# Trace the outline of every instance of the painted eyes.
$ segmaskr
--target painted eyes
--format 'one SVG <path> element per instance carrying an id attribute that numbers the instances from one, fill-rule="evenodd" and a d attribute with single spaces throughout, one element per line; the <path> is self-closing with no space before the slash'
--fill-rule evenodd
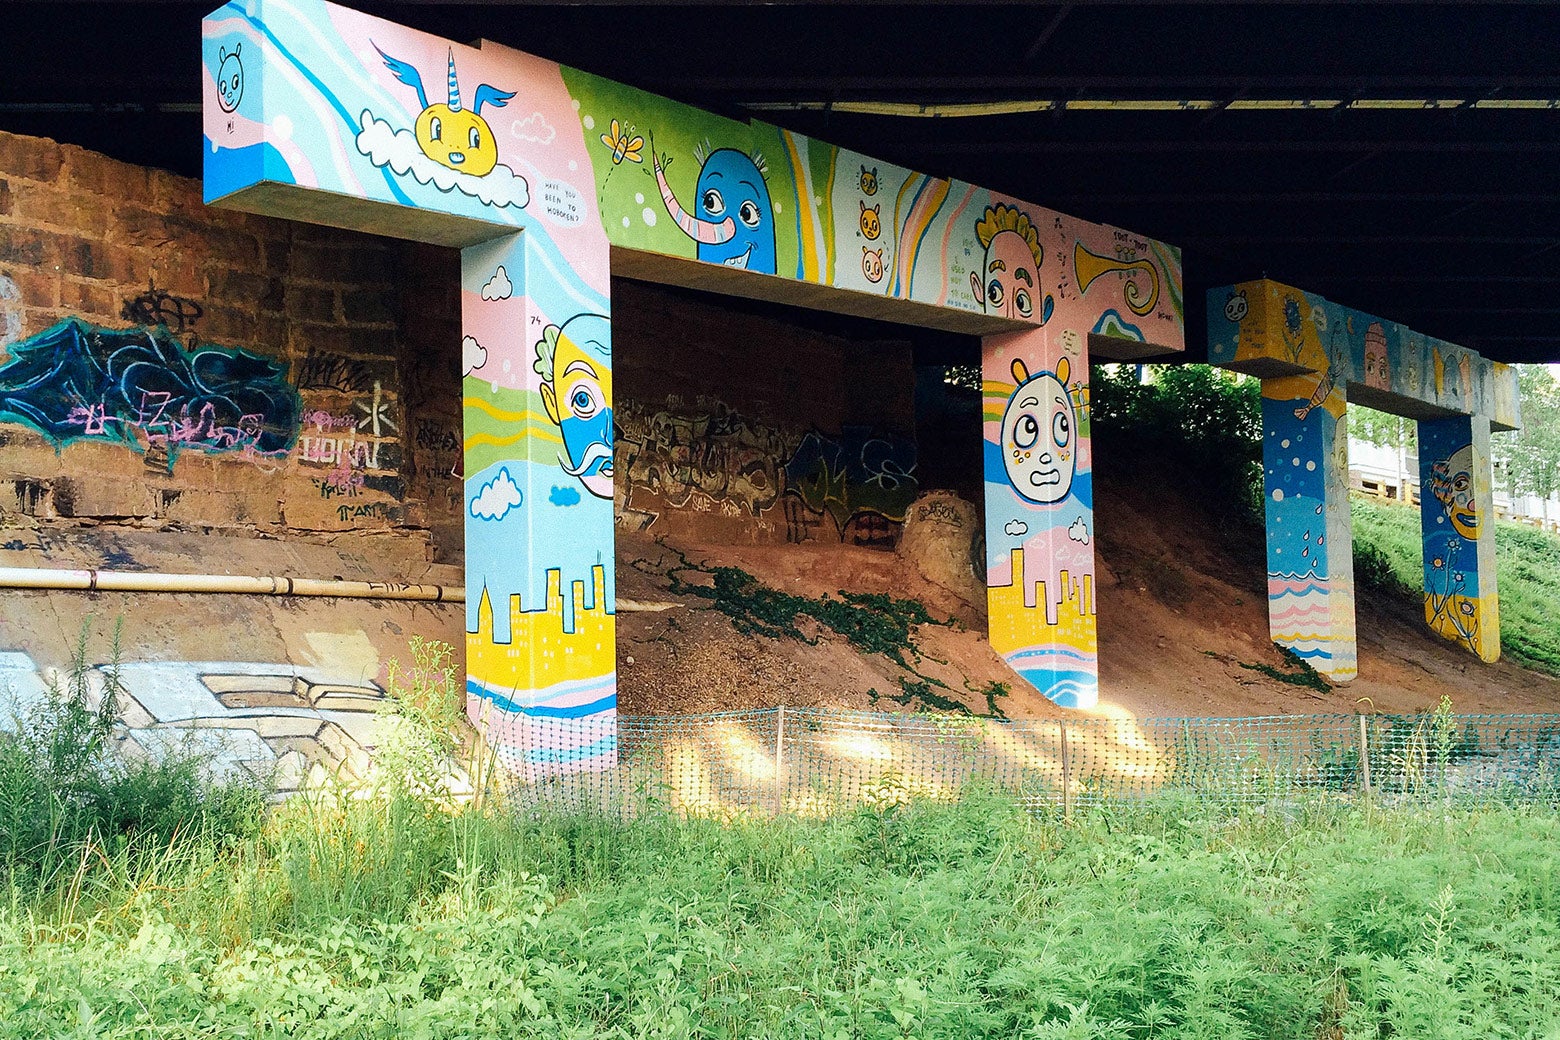
<path id="1" fill-rule="evenodd" d="M 713 217 L 722 216 L 725 212 L 725 201 L 719 190 L 712 188 L 708 188 L 701 197 L 701 202 L 706 212 Z"/>
<path id="2" fill-rule="evenodd" d="M 1004 297 L 1004 291 L 1000 281 L 994 279 L 989 284 L 987 288 L 987 298 L 990 304 L 994 306 L 1000 306 Z"/>
<path id="3" fill-rule="evenodd" d="M 438 141 L 442 140 L 442 121 L 437 117 L 432 117 L 430 124 L 430 139 L 434 141 Z"/>
<path id="4" fill-rule="evenodd" d="M 592 387 L 582 384 L 576 386 L 569 399 L 570 410 L 578 419 L 588 419 L 594 416 L 599 409 L 598 392 Z"/>
<path id="5" fill-rule="evenodd" d="M 1015 305 L 1019 314 L 1024 317 L 1029 317 L 1032 313 L 1032 300 L 1028 291 L 1023 288 L 1019 288 L 1015 294 Z"/>
<path id="6" fill-rule="evenodd" d="M 231 89 L 235 91 L 239 88 L 239 76 L 235 73 L 231 79 Z"/>
<path id="7" fill-rule="evenodd" d="M 1026 449 L 1032 447 L 1038 439 L 1039 431 L 1039 425 L 1033 416 L 1025 414 L 1016 423 L 1014 431 L 1014 441 L 1018 447 Z"/>
<path id="8" fill-rule="evenodd" d="M 750 200 L 746 200 L 739 206 L 738 216 L 742 223 L 749 228 L 757 228 L 761 221 L 761 214 L 756 203 Z"/>
<path id="9" fill-rule="evenodd" d="M 481 144 L 481 137 L 479 128 L 472 126 L 469 131 L 469 147 L 474 150 L 480 148 Z"/>
<path id="10" fill-rule="evenodd" d="M 1059 412 L 1054 415 L 1052 426 L 1052 434 L 1054 443 L 1059 447 L 1063 447 L 1068 444 L 1070 436 L 1070 423 L 1065 412 Z"/>

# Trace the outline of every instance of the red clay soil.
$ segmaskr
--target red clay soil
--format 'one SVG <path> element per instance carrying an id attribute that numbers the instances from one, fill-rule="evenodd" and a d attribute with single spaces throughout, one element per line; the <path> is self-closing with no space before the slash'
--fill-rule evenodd
<path id="1" fill-rule="evenodd" d="M 1221 522 L 1166 481 L 1135 473 L 1130 480 L 1097 482 L 1100 711 L 1137 716 L 1238 716 L 1368 711 L 1408 712 L 1433 708 L 1444 693 L 1458 712 L 1560 711 L 1560 681 L 1503 662 L 1488 666 L 1427 632 L 1415 600 L 1361 594 L 1358 605 L 1359 679 L 1323 692 L 1285 683 L 1243 665 L 1291 670 L 1268 640 L 1262 531 Z M 984 637 L 985 606 L 926 580 L 911 561 L 897 553 L 838 544 L 751 546 L 659 543 L 647 535 L 618 532 L 618 600 L 676 605 L 661 611 L 619 609 L 619 708 L 626 715 L 660 715 L 770 707 L 776 705 L 908 710 L 887 697 L 902 694 L 899 679 L 916 677 L 881 655 L 863 655 L 842 638 L 807 622 L 800 627 L 814 642 L 742 634 L 703 597 L 670 594 L 666 574 L 680 552 L 699 564 L 740 567 L 773 588 L 813 598 L 848 590 L 917 599 L 950 626 L 920 626 L 918 672 L 948 684 L 936 692 L 956 698 L 974 713 L 987 713 L 987 684 L 1004 682 L 1011 692 L 996 703 L 1010 717 L 1051 717 L 1063 712 L 1012 674 Z"/>

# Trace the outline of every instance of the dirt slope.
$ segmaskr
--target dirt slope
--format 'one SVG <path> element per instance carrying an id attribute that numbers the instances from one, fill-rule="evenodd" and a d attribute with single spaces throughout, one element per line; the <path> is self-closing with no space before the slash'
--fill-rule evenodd
<path id="1" fill-rule="evenodd" d="M 1182 494 L 1169 476 L 1131 472 L 1097 485 L 1101 712 L 1141 716 L 1229 716 L 1427 709 L 1445 693 L 1461 712 L 1560 711 L 1560 681 L 1504 663 L 1486 665 L 1427 633 L 1415 601 L 1361 595 L 1358 610 L 1360 679 L 1324 693 L 1279 681 L 1243 665 L 1288 669 L 1267 638 L 1261 531 L 1229 523 Z M 932 693 L 956 698 L 974 712 L 988 711 L 983 692 L 991 682 L 1007 682 L 1012 692 L 996 702 L 1011 717 L 1054 716 L 1061 710 L 1018 681 L 984 639 L 984 605 L 927 580 L 900 554 L 842 545 L 765 547 L 659 543 L 647 536 L 618 533 L 618 597 L 670 609 L 619 612 L 620 710 L 629 715 L 735 710 L 779 704 L 905 710 L 886 695 L 902 695 L 899 679 L 919 680 L 881 655 L 862 655 L 843 639 L 808 622 L 801 627 L 814 643 L 741 634 L 699 595 L 672 595 L 666 573 L 680 552 L 709 566 L 738 566 L 778 590 L 815 597 L 847 590 L 915 598 L 953 625 L 920 627 L 918 673 L 948 684 Z"/>

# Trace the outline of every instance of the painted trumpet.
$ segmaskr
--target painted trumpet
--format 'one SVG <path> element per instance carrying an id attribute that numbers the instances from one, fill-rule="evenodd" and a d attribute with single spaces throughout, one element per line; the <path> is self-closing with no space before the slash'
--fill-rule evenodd
<path id="1" fill-rule="evenodd" d="M 1149 314 L 1155 307 L 1160 292 L 1158 270 L 1151 260 L 1144 258 L 1126 260 L 1094 254 L 1080 242 L 1075 242 L 1073 262 L 1080 293 L 1086 293 L 1089 287 L 1099 276 L 1110 272 L 1145 271 L 1150 279 L 1150 286 L 1145 299 L 1138 282 L 1133 278 L 1128 279 L 1123 289 L 1124 299 L 1129 309 L 1135 314 L 1141 316 Z"/>

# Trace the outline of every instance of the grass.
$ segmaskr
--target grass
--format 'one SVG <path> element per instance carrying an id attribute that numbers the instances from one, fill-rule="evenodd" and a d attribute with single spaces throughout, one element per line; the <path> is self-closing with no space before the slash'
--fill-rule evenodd
<path id="1" fill-rule="evenodd" d="M 657 812 L 629 822 L 599 816 L 421 812 L 406 802 L 292 803 L 275 813 L 260 836 L 224 851 L 204 841 L 133 861 L 122 855 L 94 863 L 65 891 L 14 893 L 0 923 L 0 1037 L 819 1037 L 830 1038 L 1469 1037 L 1550 1035 L 1560 1006 L 1560 821 L 1546 808 L 1370 812 L 1330 804 L 1232 819 L 1169 803 L 1094 811 L 1069 822 L 1026 815 L 1003 798 L 975 793 L 955 805 L 890 800 L 828 821 L 682 819 Z"/>
<path id="2" fill-rule="evenodd" d="M 1503 654 L 1524 666 L 1560 676 L 1560 600 L 1560 536 L 1510 521 L 1496 521 L 1497 569 Z M 1377 502 L 1356 495 L 1352 500 L 1356 577 L 1361 586 L 1418 597 L 1423 586 L 1420 510 Z"/>

